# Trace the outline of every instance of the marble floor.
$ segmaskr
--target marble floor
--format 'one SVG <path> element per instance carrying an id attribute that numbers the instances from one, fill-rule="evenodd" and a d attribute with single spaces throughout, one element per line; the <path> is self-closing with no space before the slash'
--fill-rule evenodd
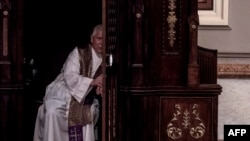
<path id="1" fill-rule="evenodd" d="M 218 118 L 218 138 L 219 140 L 223 140 L 224 136 L 224 125 L 229 124 L 246 124 L 250 125 L 250 79 L 218 79 L 218 84 L 222 86 L 222 92 L 220 96 L 219 97 Z"/>

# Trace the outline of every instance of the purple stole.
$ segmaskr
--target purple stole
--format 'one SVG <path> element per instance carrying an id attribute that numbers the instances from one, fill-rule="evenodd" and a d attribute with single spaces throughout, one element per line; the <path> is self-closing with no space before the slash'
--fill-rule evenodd
<path id="1" fill-rule="evenodd" d="M 71 99 L 69 109 L 68 123 L 68 127 L 69 141 L 83 141 L 82 127 L 92 122 L 93 118 L 91 112 L 91 105 L 93 102 L 94 98 L 96 94 L 95 92 L 95 88 L 94 87 L 86 97 L 84 101 L 78 102 L 77 101 L 73 96 Z M 91 47 L 90 45 L 85 48 L 78 48 L 79 59 L 80 67 L 80 75 L 86 76 L 87 77 L 91 77 L 92 61 L 92 52 Z M 93 78 L 95 79 L 97 76 L 101 74 L 101 65 L 100 65 Z"/>

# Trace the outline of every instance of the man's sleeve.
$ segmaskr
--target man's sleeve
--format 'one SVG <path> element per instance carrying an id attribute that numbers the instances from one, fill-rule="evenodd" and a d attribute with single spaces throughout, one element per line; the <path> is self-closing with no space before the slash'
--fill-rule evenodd
<path id="1" fill-rule="evenodd" d="M 79 102 L 81 102 L 86 96 L 90 89 L 91 89 L 90 84 L 93 80 L 92 78 L 85 77 L 81 76 L 79 72 L 80 72 L 79 56 L 77 46 L 69 55 L 67 59 L 64 64 L 63 69 L 64 80 L 68 88 L 71 95 Z"/>

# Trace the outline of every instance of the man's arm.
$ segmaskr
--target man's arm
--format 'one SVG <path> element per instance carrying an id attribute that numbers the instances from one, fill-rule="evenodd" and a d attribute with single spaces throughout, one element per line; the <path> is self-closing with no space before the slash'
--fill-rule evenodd
<path id="1" fill-rule="evenodd" d="M 68 89 L 69 89 L 70 94 L 79 102 L 81 102 L 86 96 L 92 87 L 91 85 L 92 81 L 95 81 L 92 78 L 84 77 L 81 75 L 80 74 L 80 70 L 79 57 L 78 50 L 76 47 L 69 55 L 67 59 L 64 64 L 63 69 L 64 80 Z M 94 84 L 97 82 L 93 82 Z M 100 82 L 98 81 L 97 81 L 98 83 Z"/>

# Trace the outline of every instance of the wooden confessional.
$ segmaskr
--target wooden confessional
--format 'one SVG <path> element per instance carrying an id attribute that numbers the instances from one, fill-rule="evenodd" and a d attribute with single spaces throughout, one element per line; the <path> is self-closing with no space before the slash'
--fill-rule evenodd
<path id="1" fill-rule="evenodd" d="M 47 66 L 43 64 L 50 62 L 52 67 L 59 66 L 64 62 L 66 56 L 72 48 L 68 48 L 75 39 L 75 34 L 83 25 L 90 28 L 99 21 L 92 21 L 101 17 L 105 30 L 105 43 L 104 63 L 106 76 L 105 83 L 105 93 L 102 100 L 102 141 L 132 141 L 136 140 L 151 141 L 217 141 L 218 96 L 221 92 L 221 88 L 217 83 L 217 51 L 197 46 L 197 33 L 199 22 L 197 11 L 197 0 L 102 0 L 102 16 L 89 16 L 89 12 L 83 12 L 90 2 L 83 8 L 78 4 L 72 4 L 78 0 L 71 3 L 64 3 L 59 11 L 52 11 L 56 7 L 60 7 L 57 2 L 48 1 L 42 4 L 36 2 L 32 0 L 1 0 L 0 10 L 1 14 L 0 27 L 0 136 L 2 141 L 15 140 L 32 140 L 33 130 L 25 138 L 27 129 L 35 120 L 27 118 L 36 115 L 31 107 L 36 107 L 35 103 L 29 102 L 31 94 L 44 93 L 35 87 L 31 93 L 26 87 L 31 83 L 27 79 L 25 63 L 26 53 L 31 50 L 42 54 L 41 69 Z M 58 70 L 45 71 L 45 73 L 36 80 L 41 88 L 53 80 Z M 78 23 L 74 20 L 81 13 L 85 13 L 85 21 L 93 22 Z M 72 33 L 65 37 L 63 29 L 68 26 L 72 26 L 67 32 Z M 62 54 L 61 59 L 54 59 L 59 56 L 53 56 L 59 49 Z M 50 79 L 46 79 L 42 76 L 49 77 L 45 74 L 51 75 Z M 45 30 L 40 27 L 52 27 Z M 96 7 L 96 2 L 101 0 L 97 0 L 92 3 Z M 34 17 L 30 11 L 36 12 Z M 46 37 L 38 33 L 46 33 Z M 61 29 L 61 23 L 65 23 Z M 54 37 L 60 37 L 56 41 Z M 84 28 L 79 31 L 86 31 Z M 65 43 L 66 39 L 71 40 Z M 59 18 L 60 22 L 55 22 Z M 71 13 L 78 13 L 77 15 Z"/>
<path id="2" fill-rule="evenodd" d="M 217 83 L 217 51 L 204 48 L 197 45 L 197 32 L 199 24 L 199 20 L 197 12 L 197 0 L 107 0 L 104 4 L 105 11 L 103 18 L 106 30 L 106 71 L 107 76 L 106 81 L 106 95 L 104 96 L 103 129 L 103 139 L 117 141 L 136 141 L 138 140 L 147 141 L 217 141 L 218 101 L 218 96 L 221 92 L 221 88 Z"/>

